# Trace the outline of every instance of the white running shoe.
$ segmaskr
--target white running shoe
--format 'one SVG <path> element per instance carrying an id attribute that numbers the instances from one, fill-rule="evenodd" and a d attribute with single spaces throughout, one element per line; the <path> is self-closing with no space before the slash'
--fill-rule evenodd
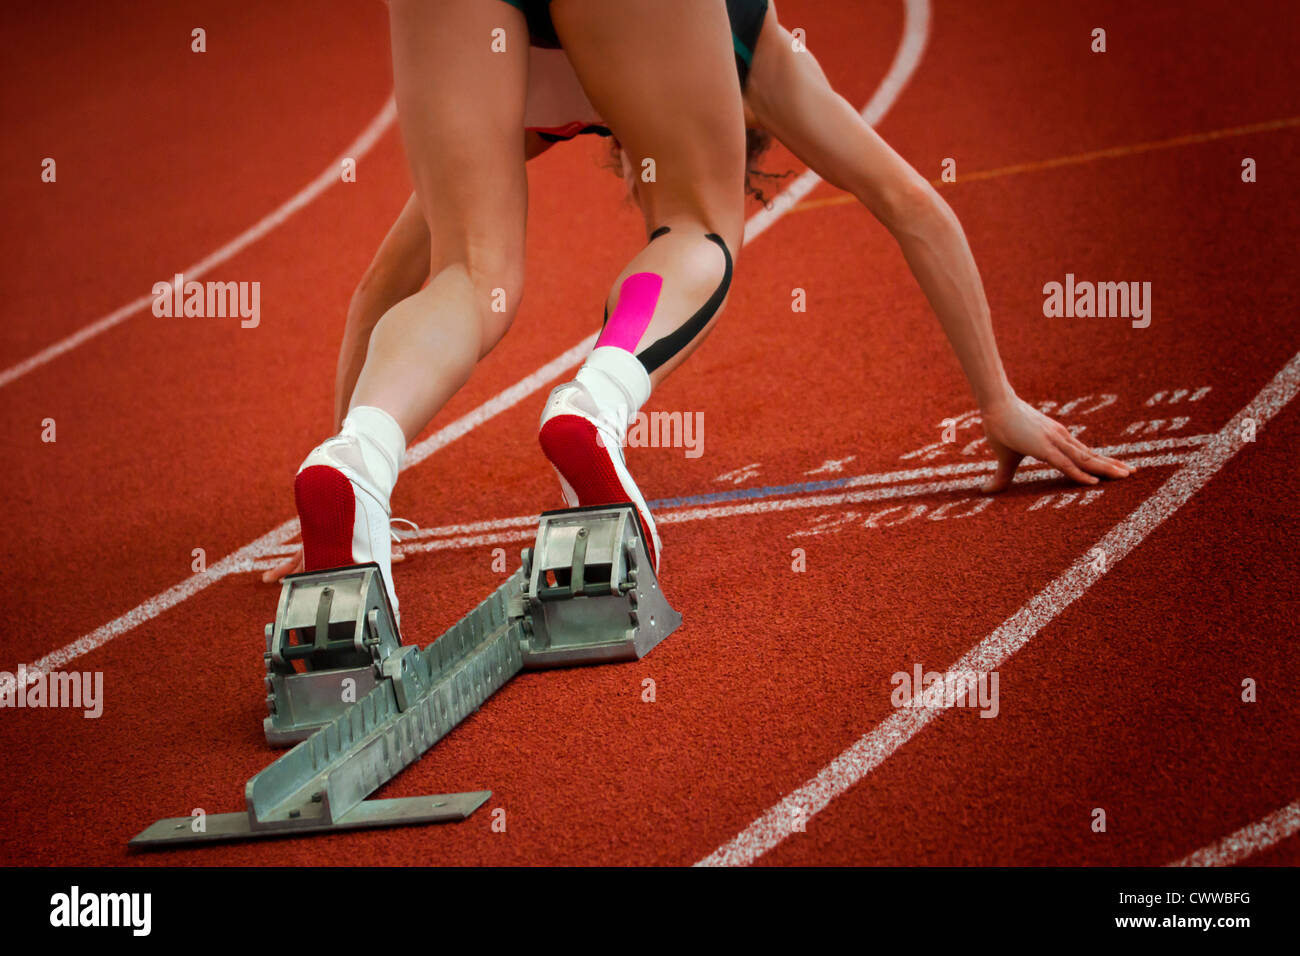
<path id="1" fill-rule="evenodd" d="M 580 380 L 558 386 L 552 391 L 542 416 L 538 437 L 543 451 L 558 475 L 567 505 L 573 507 L 631 502 L 637 508 L 643 534 L 657 574 L 662 545 L 653 518 L 640 491 L 627 469 L 623 453 L 623 440 L 626 433 L 628 410 L 621 405 L 609 410 L 600 409 L 585 385 Z"/>
<path id="2" fill-rule="evenodd" d="M 374 562 L 380 566 L 394 614 L 398 616 L 398 602 L 392 580 L 389 495 L 383 492 L 366 467 L 359 437 L 351 433 L 345 421 L 343 432 L 318 446 L 305 459 L 295 479 L 295 498 L 300 519 L 305 571 L 315 571 L 355 564 Z"/>

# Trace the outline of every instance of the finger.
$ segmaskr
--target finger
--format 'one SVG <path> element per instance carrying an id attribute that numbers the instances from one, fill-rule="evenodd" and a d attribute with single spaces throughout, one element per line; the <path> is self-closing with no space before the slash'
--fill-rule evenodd
<path id="1" fill-rule="evenodd" d="M 1074 450 L 1086 458 L 1096 457 L 1101 458 L 1090 447 L 1071 434 L 1067 434 L 1064 438 L 1063 444 Z"/>
<path id="2" fill-rule="evenodd" d="M 1128 476 L 1133 470 L 1129 465 L 1116 459 L 1098 454 L 1071 434 L 1067 447 L 1074 452 L 1071 457 L 1083 467 L 1095 474 L 1118 478 Z"/>
<path id="3" fill-rule="evenodd" d="M 1088 458 L 1094 457 L 1100 459 L 1105 457 L 1096 453 L 1085 443 L 1080 440 L 1075 433 L 1062 426 L 1052 430 L 1057 445 L 1077 452 L 1082 456 Z M 1078 460 L 1078 456 L 1073 456 Z"/>
<path id="4" fill-rule="evenodd" d="M 1059 446 L 1052 446 L 1046 453 L 1048 463 L 1059 470 L 1068 477 L 1081 484 L 1096 484 L 1100 480 L 1095 476 L 1084 472 L 1074 461 L 1067 450 Z"/>
<path id="5" fill-rule="evenodd" d="M 302 569 L 303 553 L 300 549 L 294 554 L 275 567 L 264 572 L 261 579 L 265 583 L 272 583 L 280 581 L 286 574 L 296 573 Z"/>
<path id="6" fill-rule="evenodd" d="M 1062 429 L 1057 434 L 1058 439 L 1057 444 L 1067 446 L 1087 455 L 1093 455 L 1095 454 L 1089 446 L 1081 441 L 1075 434 L 1066 429 Z"/>
<path id="7" fill-rule="evenodd" d="M 997 493 L 1004 490 L 1011 484 L 1015 473 L 1024 456 L 1014 452 L 999 453 L 997 467 L 993 476 L 982 487 L 982 492 L 990 494 Z"/>
<path id="8" fill-rule="evenodd" d="M 1095 474 L 1116 478 L 1126 477 L 1132 473 L 1133 469 L 1127 463 L 1108 457 L 1090 453 L 1090 459 L 1086 467 Z"/>

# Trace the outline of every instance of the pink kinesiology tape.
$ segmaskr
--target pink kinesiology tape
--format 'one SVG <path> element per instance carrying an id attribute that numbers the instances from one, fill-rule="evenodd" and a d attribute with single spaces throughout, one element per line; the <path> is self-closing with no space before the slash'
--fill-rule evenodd
<path id="1" fill-rule="evenodd" d="M 598 338 L 596 347 L 615 347 L 633 353 L 645 332 L 655 311 L 664 280 L 660 275 L 652 273 L 637 273 L 628 277 L 622 284 L 617 305 Z"/>

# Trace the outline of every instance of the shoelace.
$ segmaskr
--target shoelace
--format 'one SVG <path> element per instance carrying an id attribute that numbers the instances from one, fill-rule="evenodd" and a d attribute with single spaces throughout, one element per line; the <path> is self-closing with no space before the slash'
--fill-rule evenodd
<path id="1" fill-rule="evenodd" d="M 401 524 L 408 525 L 412 533 L 416 532 L 420 529 L 416 523 L 408 519 L 398 518 L 390 518 L 390 535 L 394 543 L 401 543 L 402 539 L 397 530 L 393 529 L 392 525 L 397 524 Z"/>

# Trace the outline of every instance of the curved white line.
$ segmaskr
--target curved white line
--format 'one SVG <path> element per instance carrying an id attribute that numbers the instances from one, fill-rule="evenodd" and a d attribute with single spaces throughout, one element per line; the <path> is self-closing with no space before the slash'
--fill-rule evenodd
<path id="1" fill-rule="evenodd" d="M 380 111 L 356 139 L 310 183 L 282 205 L 241 234 L 206 257 L 181 271 L 187 279 L 197 279 L 258 241 L 304 207 L 313 201 L 333 184 L 341 181 L 340 162 L 345 157 L 358 159 L 366 154 L 393 123 L 396 117 L 395 103 L 391 95 Z M 153 303 L 154 296 L 146 293 L 30 357 L 0 373 L 0 388 L 8 384 L 116 326 Z"/>

